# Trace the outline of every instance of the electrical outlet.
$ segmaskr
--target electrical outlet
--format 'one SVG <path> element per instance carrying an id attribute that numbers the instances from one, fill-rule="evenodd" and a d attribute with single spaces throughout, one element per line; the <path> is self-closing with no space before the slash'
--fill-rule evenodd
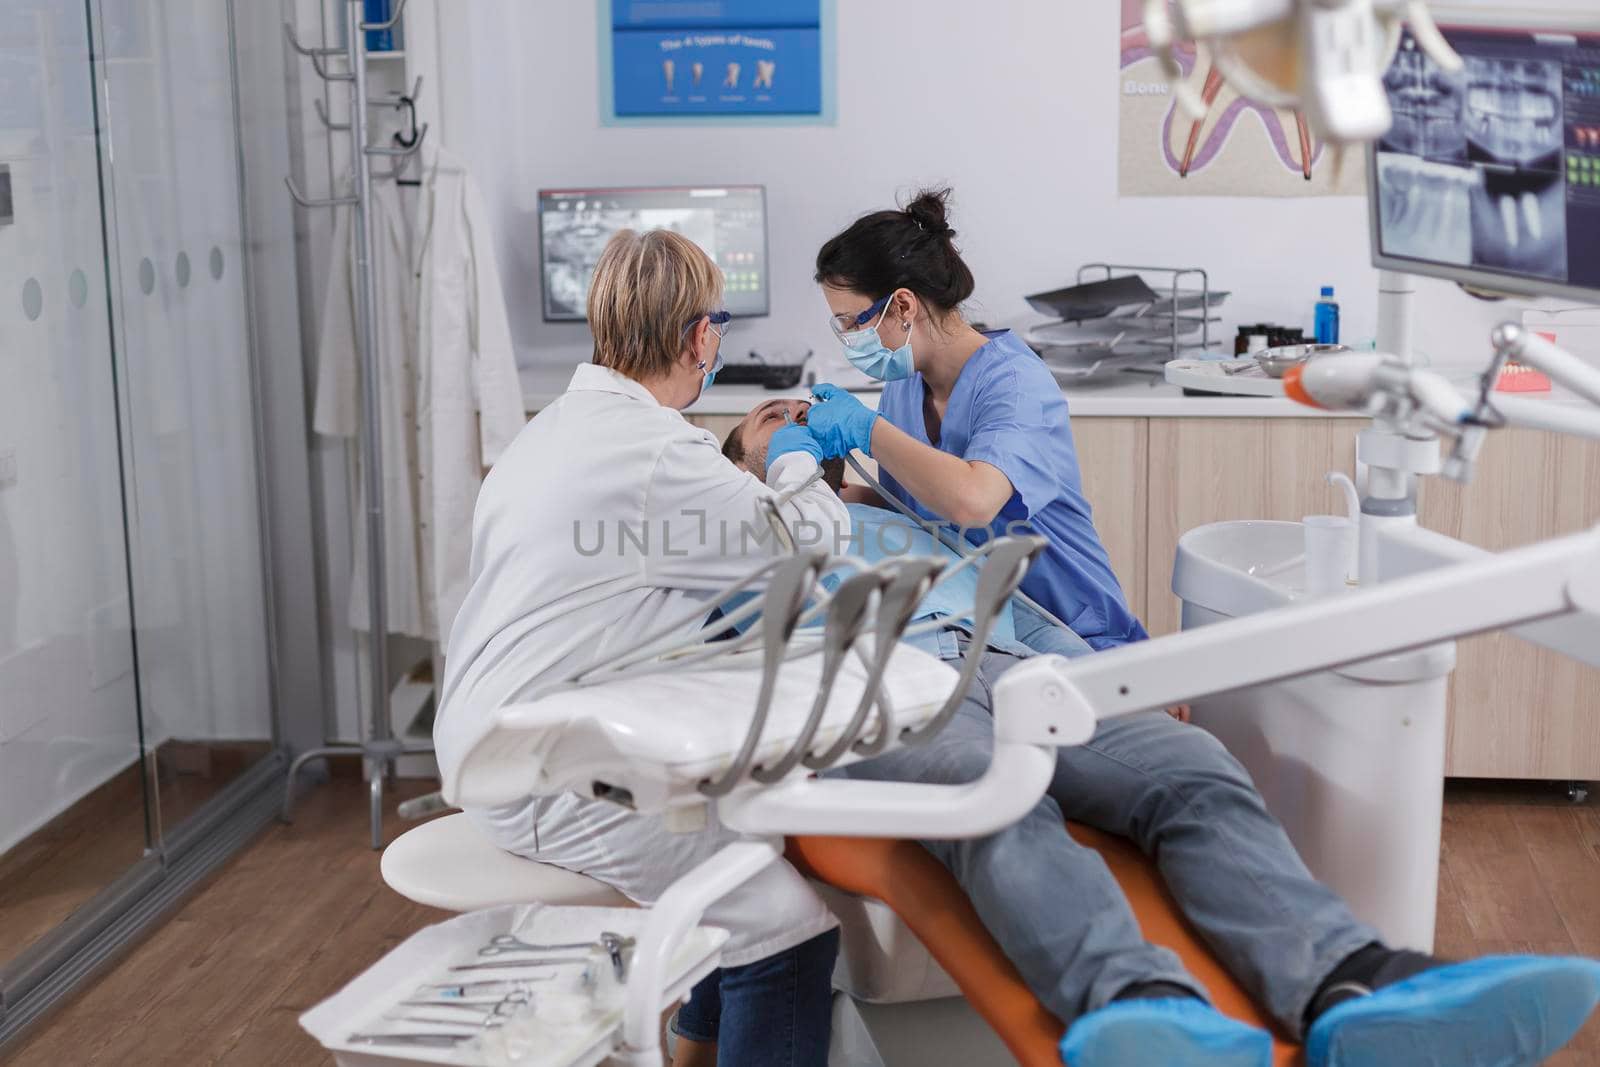
<path id="1" fill-rule="evenodd" d="M 11 488 L 17 484 L 18 477 L 16 453 L 14 448 L 0 450 L 0 490 Z"/>

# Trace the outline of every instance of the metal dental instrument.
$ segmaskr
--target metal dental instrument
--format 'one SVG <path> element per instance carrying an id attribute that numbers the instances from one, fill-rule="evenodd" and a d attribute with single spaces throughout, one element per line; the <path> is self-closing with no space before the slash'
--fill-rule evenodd
<path id="1" fill-rule="evenodd" d="M 494 979 L 455 983 L 439 983 L 425 985 L 419 988 L 419 994 L 434 989 L 433 996 L 447 998 L 462 998 L 470 996 L 469 990 L 481 990 L 492 995 L 491 987 L 507 992 L 532 992 L 528 987 L 533 983 L 551 981 L 556 977 L 551 975 L 512 979 Z"/>
<path id="2" fill-rule="evenodd" d="M 825 625 L 823 645 L 823 662 L 816 696 L 807 719 L 789 751 L 769 767 L 756 766 L 750 776 L 757 781 L 768 784 L 781 780 L 807 755 L 816 732 L 820 725 L 840 667 L 862 631 L 873 596 L 881 592 L 890 578 L 881 572 L 867 569 L 847 579 L 834 595 Z"/>
<path id="3" fill-rule="evenodd" d="M 533 944 L 525 942 L 511 934 L 496 935 L 479 952 L 479 956 L 492 956 L 527 951 L 538 952 L 587 949 L 601 947 L 609 951 L 617 944 L 627 947 L 633 946 L 633 939 L 609 932 L 603 932 L 598 940 L 563 944 Z"/>
<path id="4" fill-rule="evenodd" d="M 448 969 L 453 972 L 493 969 L 522 968 L 549 966 L 587 966 L 593 961 L 588 957 L 572 957 L 568 956 L 511 960 L 500 962 L 491 962 L 455 965 Z"/>
<path id="5" fill-rule="evenodd" d="M 450 997 L 416 998 L 400 1001 L 400 1006 L 417 1007 L 434 1007 L 481 1012 L 502 1004 L 526 1004 L 532 1001 L 533 992 L 525 989 L 516 989 L 501 995 L 492 995 L 475 998 L 454 998 Z"/>
<path id="6" fill-rule="evenodd" d="M 826 553 L 814 552 L 789 557 L 777 568 L 768 584 L 763 615 L 762 635 L 764 640 L 763 674 L 756 707 L 741 747 L 726 772 L 719 777 L 702 782 L 699 787 L 702 794 L 713 797 L 725 795 L 737 785 L 753 763 L 775 692 L 778 671 L 785 657 L 784 653 L 806 603 L 807 595 L 820 576 L 827 559 Z"/>
<path id="7" fill-rule="evenodd" d="M 481 1027 L 491 1028 L 503 1025 L 509 1017 L 526 1008 L 532 1003 L 531 995 L 524 992 L 495 1000 L 476 1004 L 418 1000 L 402 1001 L 399 1006 L 429 1008 L 447 1011 L 469 1012 L 475 1017 L 474 1022 Z M 387 1016 L 395 1021 L 430 1024 L 455 1025 L 462 1021 L 459 1015 L 440 1019 L 427 1016 L 396 1015 Z"/>
<path id="8" fill-rule="evenodd" d="M 718 594 L 714 601 L 696 607 L 693 612 L 677 618 L 643 638 L 634 648 L 616 654 L 586 667 L 549 689 L 536 692 L 533 699 L 555 691 L 596 680 L 604 673 L 604 681 L 614 680 L 626 669 L 650 661 L 663 653 L 658 647 L 668 640 L 683 641 L 682 631 L 704 617 L 710 609 L 745 591 L 786 561 L 780 558 L 764 564 Z M 701 628 L 700 635 L 711 636 L 725 629 L 729 619 L 725 618 Z M 598 636 L 609 624 L 596 624 L 582 639 Z M 760 604 L 746 605 L 751 610 L 739 612 L 744 617 L 759 613 Z M 733 651 L 737 644 L 726 641 L 724 651 Z"/>
<path id="9" fill-rule="evenodd" d="M 598 941 L 611 960 L 615 977 L 619 983 L 625 983 L 627 976 L 628 958 L 625 953 L 634 947 L 636 939 L 609 932 L 602 932 Z"/>
<path id="10" fill-rule="evenodd" d="M 465 1021 L 459 1018 L 439 1019 L 423 1015 L 402 1015 L 392 1017 L 392 1021 L 414 1023 L 426 1025 L 459 1025 Z M 509 1016 L 492 1014 L 474 1020 L 470 1023 L 483 1029 L 493 1029 L 505 1025 Z"/>
<path id="11" fill-rule="evenodd" d="M 431 1033 L 395 1033 L 391 1034 L 371 1033 L 355 1033 L 346 1038 L 349 1042 L 376 1046 L 388 1045 L 450 1048 L 475 1039 L 477 1034 Z"/>

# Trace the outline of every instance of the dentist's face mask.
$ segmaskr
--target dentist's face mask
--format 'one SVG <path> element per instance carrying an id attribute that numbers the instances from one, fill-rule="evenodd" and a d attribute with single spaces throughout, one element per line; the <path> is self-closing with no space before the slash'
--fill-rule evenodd
<path id="1" fill-rule="evenodd" d="M 878 325 L 887 313 L 888 305 L 894 294 L 890 293 L 857 316 L 837 315 L 830 320 L 834 333 L 843 346 L 847 360 L 864 374 L 879 381 L 894 381 L 911 377 L 914 371 L 910 321 L 905 322 L 907 333 L 906 342 L 893 351 L 883 344 L 878 332 Z"/>
<path id="2" fill-rule="evenodd" d="M 720 343 L 726 332 L 732 315 L 724 309 L 705 316 L 709 321 L 711 330 L 719 340 L 712 365 L 708 368 L 705 361 L 699 361 L 696 366 L 704 375 L 701 383 L 699 397 L 703 397 L 706 391 L 711 387 L 717 374 L 725 366 Z M 689 323 L 686 332 L 693 329 L 700 322 L 698 318 Z"/>

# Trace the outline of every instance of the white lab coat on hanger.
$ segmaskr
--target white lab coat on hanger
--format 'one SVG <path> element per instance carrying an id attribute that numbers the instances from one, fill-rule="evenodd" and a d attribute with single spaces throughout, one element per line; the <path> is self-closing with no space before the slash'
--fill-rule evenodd
<path id="1" fill-rule="evenodd" d="M 607 368 L 588 363 L 577 368 L 567 391 L 529 423 L 485 482 L 474 516 L 471 586 L 452 633 L 434 738 L 446 796 L 453 797 L 459 768 L 476 740 L 493 725 L 499 708 L 604 657 L 633 648 L 645 634 L 711 600 L 711 595 L 784 550 L 767 524 L 759 502 L 798 486 L 818 468 L 806 453 L 785 454 L 769 464 L 768 486 L 723 458 L 717 438 L 658 402 L 643 385 Z M 696 833 L 668 833 L 658 817 L 639 815 L 611 803 L 564 794 L 472 813 L 502 848 L 601 879 L 640 903 L 650 904 L 678 878 L 739 836 L 716 822 Z M 708 911 L 705 921 L 733 933 L 722 959 L 731 966 L 754 961 L 803 942 L 836 924 L 820 897 L 788 863 L 780 860 Z M 840 498 L 819 479 L 784 507 L 788 524 L 827 543 L 850 532 L 848 514 Z M 663 707 L 662 715 L 694 715 L 695 707 Z"/>
<path id="2" fill-rule="evenodd" d="M 376 356 L 381 366 L 381 431 L 389 630 L 447 644 L 451 624 L 466 592 L 470 557 L 472 507 L 485 469 L 494 463 L 527 421 L 485 203 L 460 161 L 429 142 L 421 150 L 421 187 L 400 187 L 392 180 L 373 181 L 370 218 L 375 244 Z M 359 433 L 361 406 L 351 211 L 339 210 L 332 249 L 336 259 L 323 312 L 314 425 L 318 433 L 348 437 Z M 366 524 L 358 507 L 349 619 L 355 628 L 367 630 Z"/>

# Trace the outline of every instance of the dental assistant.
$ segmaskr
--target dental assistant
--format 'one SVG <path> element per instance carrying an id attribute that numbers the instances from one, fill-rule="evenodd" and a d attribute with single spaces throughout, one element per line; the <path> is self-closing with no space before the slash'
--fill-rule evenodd
<path id="1" fill-rule="evenodd" d="M 824 532 L 849 526 L 844 504 L 821 480 L 800 488 L 818 470 L 821 448 L 804 425 L 775 432 L 765 482 L 728 464 L 714 435 L 687 422 L 680 413 L 702 395 L 715 376 L 729 314 L 721 309 L 721 274 L 700 248 L 676 233 L 621 231 L 611 239 L 598 261 L 588 300 L 594 362 L 577 367 L 566 392 L 526 424 L 485 480 L 474 510 L 469 588 L 450 633 L 442 700 L 434 734 L 445 790 L 453 793 L 463 760 L 501 708 L 604 658 L 634 648 L 642 636 L 704 604 L 719 590 L 784 551 L 760 508 L 778 492 L 794 490 L 782 513 L 791 528 L 805 522 Z M 679 1062 L 824 1067 L 830 1027 L 829 982 L 838 944 L 837 923 L 813 888 L 781 860 L 706 911 L 705 922 L 730 930 L 718 991 L 698 992 L 679 1014 Z M 647 906 L 698 864 L 739 838 L 715 820 L 699 832 L 669 833 L 659 817 L 640 816 L 619 805 L 568 794 L 468 812 L 496 844 L 508 851 L 589 875 Z M 693 707 L 660 709 L 663 715 L 694 715 Z"/>
<path id="2" fill-rule="evenodd" d="M 884 486 L 928 520 L 956 523 L 976 544 L 1018 522 L 1048 539 L 1049 547 L 1025 577 L 1022 589 L 1098 650 L 1143 639 L 1148 635 L 1129 608 L 1097 533 L 1085 498 L 1064 396 L 1040 358 L 1012 331 L 982 333 L 965 322 L 958 308 L 974 292 L 974 277 L 956 249 L 946 215 L 947 190 L 919 194 L 905 209 L 868 213 L 823 246 L 817 257 L 816 274 L 832 314 L 830 322 L 852 365 L 885 384 L 877 413 L 835 385 L 818 385 L 807 422 L 830 457 L 860 449 L 878 461 Z"/>

